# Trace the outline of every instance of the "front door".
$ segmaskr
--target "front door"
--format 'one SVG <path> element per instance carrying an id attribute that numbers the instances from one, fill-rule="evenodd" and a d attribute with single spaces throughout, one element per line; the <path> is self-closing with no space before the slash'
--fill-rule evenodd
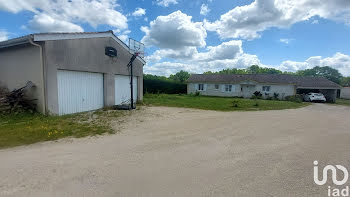
<path id="1" fill-rule="evenodd" d="M 242 89 L 242 96 L 245 98 L 251 98 L 253 94 L 255 91 L 255 85 L 241 85 Z"/>

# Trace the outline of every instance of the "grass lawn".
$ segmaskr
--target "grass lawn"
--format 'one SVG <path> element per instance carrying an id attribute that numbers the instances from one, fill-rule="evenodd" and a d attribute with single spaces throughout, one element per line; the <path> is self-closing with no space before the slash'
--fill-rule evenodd
<path id="1" fill-rule="evenodd" d="M 147 105 L 159 106 L 180 107 L 201 109 L 206 110 L 229 111 L 243 111 L 266 110 L 274 110 L 287 109 L 298 108 L 310 105 L 309 103 L 299 103 L 286 101 L 264 100 L 258 100 L 238 98 L 220 97 L 199 96 L 189 95 L 180 95 L 158 94 L 145 94 L 144 97 L 143 103 Z"/>
<path id="2" fill-rule="evenodd" d="M 337 99 L 336 102 L 336 104 L 341 105 L 343 105 L 350 106 L 350 100 L 344 99 Z"/>
<path id="3" fill-rule="evenodd" d="M 15 115 L 0 115 L 0 148 L 4 148 L 34 143 L 44 141 L 55 140 L 70 136 L 77 137 L 81 137 L 101 134 L 106 133 L 113 133 L 113 131 L 110 127 L 109 123 L 109 119 L 119 117 L 124 115 L 128 112 L 120 111 L 101 111 L 83 113 L 79 114 L 63 116 L 46 116 L 39 114 L 24 113 Z"/>

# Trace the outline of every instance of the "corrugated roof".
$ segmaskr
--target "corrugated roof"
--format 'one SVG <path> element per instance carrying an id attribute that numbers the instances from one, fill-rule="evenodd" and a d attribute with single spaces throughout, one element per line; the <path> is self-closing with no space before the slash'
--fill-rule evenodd
<path id="1" fill-rule="evenodd" d="M 327 88 L 338 89 L 342 87 L 327 79 L 320 77 L 312 77 L 280 74 L 226 74 L 193 74 L 186 82 L 193 83 L 197 82 L 226 83 L 238 83 L 244 81 L 254 81 L 260 83 L 283 84 L 291 84 L 300 87 L 310 88 L 314 87 Z"/>

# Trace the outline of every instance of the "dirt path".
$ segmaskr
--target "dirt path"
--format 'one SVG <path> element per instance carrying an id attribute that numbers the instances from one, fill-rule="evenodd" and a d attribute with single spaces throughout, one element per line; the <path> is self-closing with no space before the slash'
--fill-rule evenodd
<path id="1" fill-rule="evenodd" d="M 196 196 L 327 196 L 327 186 L 318 186 L 313 183 L 313 161 L 318 160 L 321 166 L 328 164 L 342 164 L 350 170 L 350 107 L 316 104 L 305 108 L 276 111 L 246 112 L 220 112 L 173 108 L 157 107 L 146 108 L 130 117 L 122 123 L 116 121 L 115 128 L 123 128 L 119 134 L 79 139 L 68 139 L 57 142 L 50 142 L 9 149 L 0 150 L 0 196 L 55 196 L 59 197 L 66 196 Z"/>

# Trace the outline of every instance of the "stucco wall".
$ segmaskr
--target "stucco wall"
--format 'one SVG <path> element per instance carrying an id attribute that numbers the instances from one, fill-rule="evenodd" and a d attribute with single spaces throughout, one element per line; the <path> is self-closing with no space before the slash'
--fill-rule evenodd
<path id="1" fill-rule="evenodd" d="M 114 85 L 114 75 L 118 74 L 123 75 L 129 75 L 127 65 L 130 60 L 131 56 L 127 51 L 114 40 L 111 38 L 92 38 L 88 39 L 63 40 L 55 41 L 45 41 L 45 58 L 47 81 L 48 108 L 51 113 L 58 113 L 57 78 L 57 70 L 61 69 L 64 70 L 80 71 L 104 73 L 104 82 L 105 86 L 104 90 L 105 106 L 109 106 L 114 105 L 115 100 Z M 143 96 L 143 65 L 139 60 L 135 60 L 133 66 L 134 76 L 139 76 L 138 100 L 142 100 Z M 118 53 L 117 57 L 112 58 L 105 55 L 105 46 L 110 46 L 116 48 Z"/>
<path id="2" fill-rule="evenodd" d="M 295 95 L 295 86 L 293 85 L 287 85 L 265 84 L 251 84 L 249 85 L 253 85 L 252 88 L 251 92 L 253 93 L 256 91 L 260 91 L 263 95 L 265 97 L 269 96 L 273 96 L 275 92 L 279 94 L 279 98 L 283 100 L 285 96 Z M 200 91 L 202 95 L 212 96 L 231 97 L 243 97 L 244 85 L 236 84 L 231 84 L 233 85 L 232 92 L 224 92 L 222 87 L 226 84 L 219 84 L 219 89 L 215 89 L 215 84 L 211 83 L 206 83 L 206 88 L 204 91 Z M 198 83 L 188 83 L 187 88 L 188 88 L 187 93 L 188 91 L 188 94 L 197 92 L 198 91 L 196 88 Z M 270 91 L 266 93 L 270 94 L 265 96 L 265 92 L 262 91 L 262 86 L 270 86 Z M 251 98 L 251 94 L 250 96 L 246 96 L 247 98 Z"/>
<path id="3" fill-rule="evenodd" d="M 345 87 L 347 88 L 343 88 L 342 87 L 341 92 L 340 98 L 345 99 L 350 99 L 350 87 Z"/>
<path id="4" fill-rule="evenodd" d="M 27 81 L 32 81 L 36 86 L 28 91 L 26 96 L 33 99 L 37 99 L 36 103 L 37 105 L 37 109 L 39 112 L 43 112 L 43 104 L 42 87 L 43 89 L 42 78 L 41 66 L 40 57 L 40 51 L 39 47 L 34 46 L 30 45 L 24 45 L 16 47 L 8 48 L 5 50 L 0 50 L 0 85 L 4 85 L 10 90 L 16 89 L 22 87 L 26 85 Z"/>

